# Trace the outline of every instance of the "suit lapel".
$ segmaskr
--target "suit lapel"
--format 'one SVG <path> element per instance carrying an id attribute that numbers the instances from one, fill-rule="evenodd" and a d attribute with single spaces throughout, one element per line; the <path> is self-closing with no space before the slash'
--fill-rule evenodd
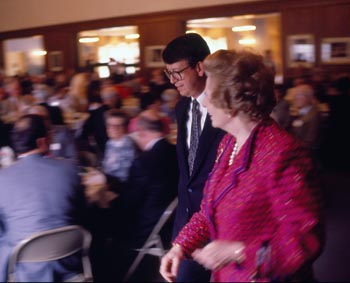
<path id="1" fill-rule="evenodd" d="M 187 158 L 188 154 L 187 137 L 187 130 L 186 126 L 188 119 L 188 110 L 190 106 L 191 100 L 190 98 L 183 98 L 183 99 L 180 103 L 179 101 L 178 113 L 177 118 L 178 116 L 178 129 L 177 144 L 178 148 L 181 152 L 179 156 L 179 164 L 182 168 L 185 167 L 186 169 L 187 175 L 188 177 L 188 172 L 189 170 Z"/>
<path id="2" fill-rule="evenodd" d="M 177 110 L 178 124 L 178 130 L 177 145 L 181 152 L 179 159 L 179 165 L 186 168 L 187 176 L 191 179 L 196 176 L 198 171 L 202 164 L 205 161 L 210 148 L 215 140 L 217 136 L 221 131 L 221 130 L 214 128 L 211 123 L 211 119 L 209 115 L 207 115 L 202 133 L 201 134 L 197 151 L 197 153 L 194 165 L 192 176 L 188 176 L 188 172 L 189 170 L 187 158 L 188 157 L 187 134 L 187 130 L 186 126 L 188 119 L 188 111 L 190 106 L 191 100 L 190 98 L 184 98 L 179 103 Z"/>
<path id="3" fill-rule="evenodd" d="M 199 144 L 195 161 L 194 166 L 192 177 L 193 177 L 197 174 L 196 173 L 201 166 L 202 163 L 205 162 L 207 154 L 212 144 L 220 130 L 213 127 L 211 123 L 211 120 L 209 115 L 207 115 L 202 133 L 200 137 Z"/>

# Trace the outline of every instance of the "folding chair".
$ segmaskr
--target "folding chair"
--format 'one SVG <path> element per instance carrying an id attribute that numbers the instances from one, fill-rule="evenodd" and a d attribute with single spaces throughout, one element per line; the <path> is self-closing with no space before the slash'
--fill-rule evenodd
<path id="1" fill-rule="evenodd" d="M 56 260 L 64 258 L 74 254 L 75 253 L 81 251 L 83 271 L 82 273 L 68 280 L 70 282 L 92 282 L 93 280 L 89 255 L 91 240 L 91 234 L 80 226 L 76 225 L 71 225 L 37 233 L 21 241 L 14 249 L 10 255 L 8 269 L 8 282 L 15 282 L 16 264 L 20 262 L 44 262 Z"/>
<path id="2" fill-rule="evenodd" d="M 175 210 L 177 206 L 178 202 L 177 196 L 168 206 L 164 211 L 147 239 L 141 249 L 135 249 L 139 252 L 136 257 L 123 279 L 123 283 L 129 280 L 139 265 L 146 254 L 157 256 L 161 259 L 161 258 L 166 252 L 163 246 L 162 240 L 159 234 L 164 225 L 165 225 Z"/>

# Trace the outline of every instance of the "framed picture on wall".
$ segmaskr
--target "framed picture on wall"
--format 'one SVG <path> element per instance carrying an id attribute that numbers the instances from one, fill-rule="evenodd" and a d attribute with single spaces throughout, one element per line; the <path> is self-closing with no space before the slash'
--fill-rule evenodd
<path id="1" fill-rule="evenodd" d="M 350 63 L 350 37 L 336 37 L 334 38 L 323 38 L 321 44 L 321 57 L 322 63 L 333 64 L 346 64 Z"/>
<path id="2" fill-rule="evenodd" d="M 162 59 L 162 53 L 165 47 L 164 45 L 157 45 L 153 46 L 147 46 L 145 49 L 145 59 L 146 67 L 160 67 L 164 66 L 164 63 Z"/>
<path id="3" fill-rule="evenodd" d="M 53 52 L 49 52 L 48 57 L 48 66 L 50 71 L 62 71 L 63 69 L 63 52 L 61 51 L 51 51 Z"/>
<path id="4" fill-rule="evenodd" d="M 291 35 L 287 37 L 287 42 L 288 66 L 291 67 L 296 67 L 300 66 L 307 67 L 312 67 L 315 62 L 315 49 L 314 36 L 311 34 L 300 34 L 296 35 Z"/>

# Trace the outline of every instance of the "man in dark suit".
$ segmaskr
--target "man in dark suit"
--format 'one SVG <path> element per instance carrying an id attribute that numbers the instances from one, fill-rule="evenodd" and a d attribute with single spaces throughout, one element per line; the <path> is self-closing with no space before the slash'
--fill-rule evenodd
<path id="1" fill-rule="evenodd" d="M 163 59 L 166 65 L 165 73 L 176 88 L 182 97 L 175 109 L 178 128 L 177 141 L 177 153 L 180 171 L 178 191 L 179 201 L 175 221 L 173 234 L 174 238 L 189 220 L 193 214 L 199 210 L 203 191 L 203 187 L 212 168 L 215 160 L 219 143 L 224 133 L 220 130 L 212 127 L 210 118 L 202 104 L 206 79 L 202 64 L 206 56 L 210 54 L 209 47 L 202 37 L 197 34 L 189 33 L 174 39 L 167 45 L 163 53 Z M 181 282 L 208 282 L 210 278 L 210 273 L 194 261 L 185 259 L 181 264 L 176 281 Z M 191 140 L 194 131 L 192 125 L 198 114 L 198 124 L 195 129 L 200 133 L 197 144 L 193 149 Z M 197 112 L 193 112 L 194 108 L 199 108 Z"/>
<path id="2" fill-rule="evenodd" d="M 153 113 L 148 116 L 140 115 L 137 121 L 135 139 L 142 151 L 134 161 L 130 169 L 130 175 L 126 189 L 124 193 L 124 202 L 128 207 L 128 209 L 136 212 L 136 216 L 131 235 L 136 248 L 142 246 L 165 209 L 177 195 L 178 171 L 176 152 L 175 145 L 171 144 L 164 136 L 163 131 L 164 125 L 159 116 L 157 119 Z"/>
<path id="3" fill-rule="evenodd" d="M 44 107 L 47 109 L 51 123 L 55 125 L 63 125 L 64 123 L 63 114 L 61 109 L 57 106 L 51 106 L 48 102 L 49 97 L 52 90 L 51 89 L 48 85 L 44 84 L 37 84 L 33 90 L 33 94 L 36 100 L 36 104 Z"/>
<path id="4" fill-rule="evenodd" d="M 7 281 L 7 267 L 9 255 L 16 244 L 25 238 L 37 232 L 73 224 L 80 224 L 84 213 L 84 197 L 77 168 L 72 163 L 43 156 L 48 150 L 48 136 L 46 126 L 42 117 L 30 114 L 22 117 L 15 123 L 12 135 L 12 143 L 18 159 L 13 165 L 0 170 L 0 281 Z M 16 271 L 17 281 L 26 282 L 49 282 L 67 280 L 77 274 L 80 270 L 78 255 L 73 255 L 63 261 L 54 261 L 46 263 L 29 263 L 18 265 Z"/>
<path id="5" fill-rule="evenodd" d="M 135 141 L 142 150 L 131 166 L 129 179 L 120 193 L 119 201 L 123 211 L 119 213 L 119 218 L 122 217 L 125 222 L 122 230 L 118 229 L 117 233 L 127 233 L 125 237 L 128 257 L 122 257 L 127 269 L 130 265 L 132 260 L 136 254 L 131 252 L 132 249 L 141 248 L 152 231 L 154 227 L 165 210 L 177 194 L 178 174 L 178 169 L 176 151 L 176 147 L 167 140 L 164 136 L 164 125 L 160 117 L 150 110 L 146 110 L 137 117 L 136 128 L 134 134 Z M 152 281 L 159 275 L 157 265 L 160 263 L 156 257 L 156 266 L 151 264 L 150 258 L 146 258 L 146 268 L 140 267 L 133 279 L 143 281 Z M 172 225 L 164 227 L 161 235 L 165 248 L 170 248 Z"/>
<path id="6" fill-rule="evenodd" d="M 120 109 L 122 105 L 121 104 L 120 96 L 112 86 L 108 86 L 101 89 L 100 96 L 94 96 L 90 97 L 89 106 L 89 117 L 85 122 L 81 134 L 77 137 L 77 141 L 79 150 L 87 151 L 91 151 L 97 154 L 98 161 L 102 160 L 105 152 L 106 144 L 108 137 L 106 128 L 105 117 L 105 112 L 111 109 Z M 93 140 L 94 142 L 90 141 Z"/>

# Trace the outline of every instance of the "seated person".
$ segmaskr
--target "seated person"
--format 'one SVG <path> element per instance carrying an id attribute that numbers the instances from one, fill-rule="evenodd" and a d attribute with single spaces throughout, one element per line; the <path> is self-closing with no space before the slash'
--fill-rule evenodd
<path id="1" fill-rule="evenodd" d="M 317 107 L 317 101 L 314 96 L 314 92 L 311 86 L 306 84 L 302 84 L 294 88 L 295 90 L 295 95 L 293 100 L 293 104 L 297 110 L 296 115 L 292 116 L 291 123 L 287 130 L 307 146 L 314 150 L 319 149 L 319 145 L 321 134 L 321 128 L 322 118 L 320 113 Z"/>
<path id="2" fill-rule="evenodd" d="M 169 117 L 164 114 L 161 110 L 161 99 L 155 95 L 156 94 L 149 92 L 145 92 L 147 93 L 143 93 L 140 99 L 140 103 L 141 113 L 145 111 L 155 113 L 153 114 L 159 116 L 163 124 L 163 130 L 165 135 L 168 135 L 170 132 L 170 125 L 171 121 Z M 131 120 L 128 129 L 129 133 L 133 133 L 136 129 L 136 126 L 138 117 L 137 116 L 132 119 Z"/>
<path id="3" fill-rule="evenodd" d="M 105 115 L 105 122 L 107 131 L 108 139 L 106 145 L 104 157 L 102 163 L 102 171 L 109 177 L 116 178 L 117 181 L 124 182 L 128 179 L 129 175 L 129 170 L 134 159 L 135 159 L 137 152 L 137 147 L 133 140 L 128 136 L 127 131 L 129 119 L 128 115 L 124 112 L 116 109 L 112 109 L 107 111 Z"/>
<path id="4" fill-rule="evenodd" d="M 285 93 L 284 86 L 280 85 L 276 85 L 274 89 L 274 91 L 276 99 L 276 104 L 273 109 L 270 116 L 279 124 L 279 126 L 285 129 L 289 126 L 291 117 L 290 114 L 290 105 L 288 101 L 283 97 L 285 97 Z"/>
<path id="5" fill-rule="evenodd" d="M 48 111 L 50 119 L 52 124 L 57 125 L 63 125 L 64 123 L 63 114 L 61 108 L 58 106 L 53 106 L 48 103 L 52 91 L 49 86 L 48 86 L 44 84 L 37 84 L 39 85 L 35 85 L 33 92 L 36 101 L 34 102 L 38 105 L 44 106 Z"/>
<path id="6" fill-rule="evenodd" d="M 0 282 L 7 281 L 7 267 L 10 253 L 19 242 L 33 234 L 38 232 L 70 225 L 81 224 L 85 213 L 85 202 L 77 167 L 72 163 L 45 157 L 49 147 L 49 135 L 43 118 L 38 115 L 24 115 L 15 123 L 11 138 L 14 149 L 19 159 L 12 165 L 0 170 Z M 81 272 L 80 256 L 75 254 L 63 260 L 40 263 L 23 263 L 18 265 L 16 269 L 16 276 L 17 282 L 60 282 L 69 279 Z"/>
<path id="7" fill-rule="evenodd" d="M 103 158 L 105 152 L 106 144 L 108 137 L 105 122 L 105 114 L 107 110 L 114 109 L 119 109 L 121 104 L 120 96 L 112 87 L 103 85 L 99 96 L 95 94 L 89 96 L 89 110 L 88 108 L 89 117 L 84 123 L 81 133 L 77 138 L 77 141 L 79 149 L 84 151 L 93 152 L 97 157 L 99 164 Z"/>
<path id="8" fill-rule="evenodd" d="M 161 95 L 162 101 L 161 107 L 160 108 L 162 113 L 163 113 L 170 119 L 170 123 L 176 123 L 175 107 L 178 101 L 180 96 L 177 90 L 173 88 L 168 88 L 163 91 Z"/>
<path id="9" fill-rule="evenodd" d="M 87 168 L 92 174 L 93 178 L 98 177 L 97 183 L 107 184 L 93 188 L 88 178 L 83 183 L 87 185 L 86 196 L 89 206 L 89 217 L 91 224 L 90 229 L 93 235 L 92 256 L 94 278 L 98 281 L 103 281 L 110 280 L 109 272 L 114 271 L 114 267 L 110 266 L 111 262 L 108 256 L 110 249 L 107 245 L 111 236 L 112 235 L 121 233 L 117 217 L 126 217 L 119 212 L 117 205 L 119 192 L 128 178 L 131 165 L 137 154 L 138 150 L 137 146 L 127 133 L 127 129 L 129 118 L 125 112 L 117 109 L 110 109 L 105 112 L 105 122 L 107 131 L 108 139 L 106 143 L 104 158 L 103 157 L 101 172 L 94 169 Z"/>
<path id="10" fill-rule="evenodd" d="M 36 114 L 42 116 L 49 130 L 50 135 L 51 139 L 49 151 L 50 155 L 57 158 L 61 158 L 68 159 L 73 161 L 77 161 L 77 157 L 78 155 L 75 143 L 74 136 L 73 132 L 64 124 L 58 125 L 51 123 L 50 115 L 46 107 L 39 105 L 33 105 L 27 112 L 31 114 Z"/>

